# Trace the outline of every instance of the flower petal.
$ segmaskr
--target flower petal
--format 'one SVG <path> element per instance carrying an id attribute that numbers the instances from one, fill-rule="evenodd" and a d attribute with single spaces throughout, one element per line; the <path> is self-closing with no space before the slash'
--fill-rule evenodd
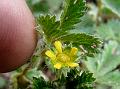
<path id="1" fill-rule="evenodd" d="M 56 57 L 54 53 L 51 51 L 49 50 L 45 52 L 46 55 L 52 59 L 55 59 Z"/>
<path id="2" fill-rule="evenodd" d="M 70 54 L 72 55 L 70 56 L 73 56 L 77 54 L 78 50 L 76 47 L 73 47 L 71 50 Z"/>
<path id="3" fill-rule="evenodd" d="M 59 53 L 62 53 L 62 45 L 60 41 L 55 41 L 54 46 L 55 44 L 55 47 Z"/>
<path id="4" fill-rule="evenodd" d="M 53 66 L 57 69 L 60 69 L 62 66 L 62 64 L 60 63 L 58 63 Z"/>
<path id="5" fill-rule="evenodd" d="M 76 67 L 80 65 L 77 63 L 69 63 L 67 64 L 71 67 Z"/>

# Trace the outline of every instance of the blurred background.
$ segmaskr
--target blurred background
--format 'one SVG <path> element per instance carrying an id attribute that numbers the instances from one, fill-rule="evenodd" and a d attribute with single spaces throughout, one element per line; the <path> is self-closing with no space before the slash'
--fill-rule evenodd
<path id="1" fill-rule="evenodd" d="M 94 74 L 94 76 L 96 79 L 94 86 L 95 89 L 120 89 L 120 0 L 86 0 L 87 6 L 88 8 L 86 14 L 82 17 L 82 21 L 78 24 L 76 25 L 76 29 L 75 31 L 79 33 L 85 33 L 99 37 L 103 42 L 101 49 L 101 53 L 97 55 L 93 58 L 88 58 L 88 59 L 87 63 L 85 60 L 84 64 L 87 68 L 88 70 Z M 63 0 L 26 0 L 28 5 L 31 10 L 33 14 L 36 18 L 40 16 L 40 15 L 47 14 L 56 15 L 58 20 L 63 8 Z M 11 80 L 10 76 L 12 76 L 16 73 L 3 73 L 5 74 L 0 74 L 0 89 L 8 89 L 11 83 Z M 28 76 L 35 75 L 33 74 L 35 73 L 31 72 L 26 76 Z M 73 33 L 75 32 L 70 32 Z"/>

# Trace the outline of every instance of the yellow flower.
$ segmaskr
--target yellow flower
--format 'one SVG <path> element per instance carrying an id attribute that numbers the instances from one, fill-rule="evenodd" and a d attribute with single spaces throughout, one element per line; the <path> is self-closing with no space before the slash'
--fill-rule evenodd
<path id="1" fill-rule="evenodd" d="M 54 66 L 54 68 L 59 69 L 61 69 L 63 67 L 76 67 L 80 64 L 76 63 L 75 62 L 76 57 L 75 59 L 75 57 L 77 53 L 78 49 L 74 47 L 70 49 L 72 50 L 68 53 L 66 53 L 66 52 L 62 50 L 62 45 L 60 41 L 55 41 L 54 45 L 56 49 L 57 52 L 54 52 L 50 50 L 46 51 L 45 54 L 50 58 L 52 63 Z"/>

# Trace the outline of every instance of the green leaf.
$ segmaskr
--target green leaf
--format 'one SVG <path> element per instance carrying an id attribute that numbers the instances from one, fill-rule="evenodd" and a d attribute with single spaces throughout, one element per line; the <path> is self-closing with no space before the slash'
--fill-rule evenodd
<path id="1" fill-rule="evenodd" d="M 68 77 L 66 79 L 66 89 L 93 89 L 93 85 L 92 85 L 95 80 L 95 78 L 93 78 L 93 74 L 88 72 L 82 72 L 80 76 L 79 72 L 77 75 L 76 72 L 77 71 L 73 70 L 69 73 L 68 72 Z"/>
<path id="2" fill-rule="evenodd" d="M 102 52 L 102 57 L 100 59 L 102 60 L 99 60 L 99 64 L 98 68 L 97 72 L 98 71 L 100 75 L 102 74 L 103 75 L 111 71 L 117 67 L 120 63 L 120 55 L 119 55 L 116 53 L 120 51 L 117 50 L 118 44 L 117 42 L 111 42 L 107 45 L 105 45 L 105 49 L 103 53 Z"/>
<path id="3" fill-rule="evenodd" d="M 56 40 L 60 40 L 64 42 L 70 43 L 70 42 L 74 45 L 72 46 L 76 46 L 80 48 L 82 46 L 84 52 L 89 56 L 93 56 L 95 52 L 96 54 L 98 51 L 99 44 L 101 43 L 98 38 L 97 38 L 93 36 L 88 35 L 83 33 L 79 34 L 71 34 L 63 36 Z"/>
<path id="4" fill-rule="evenodd" d="M 65 6 L 61 16 L 60 22 L 59 20 L 57 21 L 56 22 L 56 18 L 57 17 L 48 15 L 44 16 L 41 16 L 38 18 L 37 19 L 38 26 L 40 26 L 38 30 L 39 32 L 42 29 L 45 36 L 48 41 L 51 42 L 55 41 L 54 39 L 58 38 L 64 35 L 68 34 L 69 30 L 71 30 L 74 26 L 76 24 L 80 22 L 80 17 L 82 17 L 83 16 L 85 11 L 86 11 L 86 8 L 84 0 L 65 0 Z"/>
<path id="5" fill-rule="evenodd" d="M 100 77 L 100 79 L 98 80 L 101 84 L 105 84 L 111 86 L 111 85 L 114 86 L 120 86 L 120 72 L 116 70 L 117 71 L 110 72 L 105 75 L 103 76 L 105 77 Z"/>
<path id="6" fill-rule="evenodd" d="M 100 84 L 104 84 L 113 86 L 116 85 L 117 87 L 117 85 L 119 86 L 120 85 L 120 81 L 119 78 L 120 78 L 119 74 L 120 72 L 115 70 L 116 68 L 120 63 L 120 55 L 118 54 L 120 51 L 118 50 L 117 50 L 119 45 L 118 44 L 118 43 L 114 41 L 111 41 L 107 44 L 106 44 L 103 52 L 94 58 L 88 58 L 88 62 L 87 60 L 85 63 L 89 71 L 93 73 L 95 78 L 96 78 L 96 82 L 98 82 Z"/>
<path id="7" fill-rule="evenodd" d="M 102 24 L 98 27 L 97 28 L 97 32 L 99 36 L 106 40 L 113 39 L 111 40 L 115 40 L 119 42 L 120 42 L 120 34 L 119 30 L 120 26 L 120 21 L 118 20 L 111 20 L 106 24 Z"/>
<path id="8" fill-rule="evenodd" d="M 45 36 L 48 41 L 52 41 L 53 38 L 54 40 L 54 36 L 59 33 L 58 26 L 59 28 L 59 21 L 56 21 L 56 17 L 54 16 L 47 15 L 45 16 L 40 16 L 37 20 L 38 26 L 40 26 L 40 28 L 38 28 L 38 31 L 41 31 L 41 28 L 43 32 L 42 32 Z"/>
<path id="9" fill-rule="evenodd" d="M 81 72 L 75 69 L 71 69 L 69 73 L 68 71 L 67 77 L 66 77 L 62 75 L 61 78 L 60 78 L 53 82 L 56 84 L 57 83 L 58 84 L 58 88 L 55 89 L 93 89 L 93 84 L 95 80 L 95 78 L 93 78 L 93 74 L 88 72 L 85 72 L 81 71 Z M 64 88 L 61 88 L 61 86 L 64 86 Z"/>
<path id="10" fill-rule="evenodd" d="M 120 17 L 120 0 L 101 0 L 102 2 L 105 6 L 106 7 L 108 8 L 113 12 Z"/>
<path id="11" fill-rule="evenodd" d="M 73 45 L 78 47 L 82 46 L 82 47 L 84 51 L 85 55 L 89 56 L 93 56 L 95 55 L 93 54 L 98 52 L 98 47 L 101 42 L 96 37 L 80 33 L 78 34 L 71 34 L 70 31 L 71 29 L 74 30 L 75 23 L 76 24 L 80 22 L 80 19 L 84 14 L 86 10 L 86 6 L 84 0 L 65 0 L 65 4 L 64 9 L 61 16 L 60 21 L 57 21 L 55 16 L 45 15 L 47 16 L 40 16 L 37 20 L 38 26 L 40 26 L 38 30 L 40 32 L 42 28 L 42 32 L 40 33 L 43 33 L 45 37 L 45 40 L 47 40 L 47 42 L 51 43 L 57 40 L 61 40 L 60 41 L 72 43 Z"/>
<path id="12" fill-rule="evenodd" d="M 63 30 L 68 30 L 73 29 L 75 24 L 79 23 L 81 21 L 80 18 L 81 17 L 83 16 L 86 10 L 86 8 L 85 1 L 83 0 L 65 0 L 64 7 L 64 9 L 61 16 L 60 23 L 60 28 Z"/>
<path id="13" fill-rule="evenodd" d="M 52 84 L 48 81 L 45 81 L 44 78 L 40 77 L 38 78 L 34 77 L 33 80 L 33 89 L 55 89 Z"/>

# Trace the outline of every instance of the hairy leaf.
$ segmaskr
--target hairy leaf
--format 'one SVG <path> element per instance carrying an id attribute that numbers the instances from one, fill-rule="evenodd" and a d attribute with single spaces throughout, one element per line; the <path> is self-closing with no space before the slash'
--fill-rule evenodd
<path id="1" fill-rule="evenodd" d="M 66 89 L 93 89 L 93 85 L 92 85 L 95 80 L 95 78 L 93 78 L 93 74 L 88 72 L 84 72 L 80 74 L 82 75 L 79 75 L 79 72 L 76 76 L 75 70 L 72 70 L 69 74 L 68 72 L 68 77 L 66 79 Z"/>
<path id="2" fill-rule="evenodd" d="M 41 26 L 41 29 L 39 29 L 39 32 L 42 28 L 44 34 L 45 34 L 47 40 L 52 41 L 54 41 L 54 39 L 64 35 L 68 34 L 69 30 L 71 30 L 74 26 L 76 24 L 80 22 L 80 17 L 82 17 L 83 16 L 85 11 L 86 11 L 86 8 L 84 0 L 65 0 L 65 4 L 63 12 L 61 16 L 61 17 L 60 21 L 56 21 L 56 18 L 57 17 L 48 15 L 44 16 L 40 16 L 37 20 L 38 26 Z"/>
<path id="3" fill-rule="evenodd" d="M 44 80 L 45 79 L 41 77 L 39 78 L 35 78 L 34 76 L 33 81 L 33 89 L 56 89 L 52 87 L 54 86 L 49 82 Z"/>
<path id="4" fill-rule="evenodd" d="M 80 34 L 71 34 L 60 37 L 58 40 L 60 40 L 64 42 L 68 42 L 69 43 L 70 42 L 74 45 L 72 46 L 76 46 L 80 48 L 80 47 L 84 48 L 82 50 L 89 56 L 93 56 L 95 52 L 96 54 L 98 51 L 99 44 L 101 43 L 98 38 L 96 38 L 93 36 L 88 35 L 83 33 Z"/>
<path id="5" fill-rule="evenodd" d="M 61 16 L 60 24 L 60 28 L 63 30 L 68 30 L 73 29 L 75 24 L 79 23 L 81 21 L 80 18 L 81 17 L 83 16 L 86 10 L 85 1 L 83 0 L 65 0 L 64 7 L 64 9 Z"/>
<path id="6" fill-rule="evenodd" d="M 96 82 L 98 82 L 100 84 L 104 84 L 114 86 L 115 84 L 120 85 L 120 81 L 118 79 L 120 78 L 119 74 L 120 72 L 115 70 L 116 68 L 120 63 L 120 57 L 119 50 L 117 50 L 118 46 L 118 43 L 114 41 L 110 41 L 109 43 L 105 45 L 105 49 L 104 49 L 103 53 L 99 54 L 97 57 L 90 59 L 92 58 L 88 58 L 88 62 L 87 60 L 85 63 L 89 71 L 93 73 L 95 78 L 96 78 Z"/>
<path id="7" fill-rule="evenodd" d="M 37 30 L 41 30 L 41 28 L 43 32 L 42 32 L 45 36 L 47 40 L 51 41 L 53 39 L 53 35 L 54 36 L 59 33 L 59 28 L 58 30 L 59 25 L 59 21 L 56 21 L 56 17 L 54 16 L 47 15 L 45 16 L 40 16 L 37 20 L 38 26 L 42 27 Z"/>
<path id="8" fill-rule="evenodd" d="M 93 56 L 95 55 L 93 54 L 98 52 L 98 47 L 100 43 L 100 41 L 96 37 L 80 33 L 78 34 L 72 34 L 68 31 L 73 30 L 74 30 L 75 23 L 76 24 L 80 22 L 80 19 L 84 14 L 86 10 L 86 6 L 84 0 L 65 0 L 65 4 L 64 9 L 61 16 L 60 21 L 56 21 L 56 18 L 57 17 L 48 15 L 44 16 L 40 16 L 37 20 L 38 26 L 42 27 L 37 30 L 40 31 L 41 31 L 42 28 L 42 33 L 44 34 L 47 41 L 51 43 L 57 40 L 61 40 L 60 41 L 72 43 L 73 45 L 78 47 L 82 46 L 83 50 L 86 56 L 87 53 L 87 56 Z"/>

